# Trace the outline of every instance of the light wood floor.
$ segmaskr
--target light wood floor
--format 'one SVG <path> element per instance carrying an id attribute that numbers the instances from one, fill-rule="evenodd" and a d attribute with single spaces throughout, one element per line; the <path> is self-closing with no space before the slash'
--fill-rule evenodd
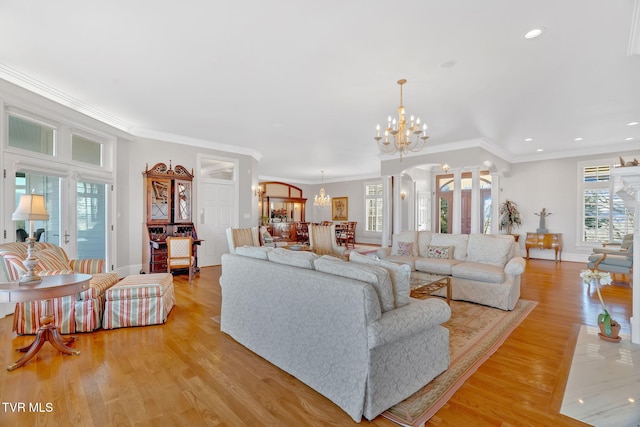
<path id="1" fill-rule="evenodd" d="M 31 342 L 31 336 L 18 337 L 11 331 L 12 315 L 0 320 L 0 388 L 0 426 L 17 426 L 161 426 L 301 426 L 305 425 L 340 426 L 357 425 L 335 405 L 291 376 L 255 355 L 220 332 L 218 323 L 211 319 L 220 312 L 219 267 L 203 268 L 193 286 L 188 286 L 185 275 L 175 277 L 177 304 L 165 325 L 81 333 L 73 346 L 83 351 L 79 356 L 63 356 L 47 344 L 31 362 L 15 371 L 7 372 L 4 368 L 20 356 L 14 350 Z M 427 425 L 442 426 L 569 426 L 584 424 L 558 414 L 579 324 L 594 325 L 599 309 L 597 298 L 581 281 L 578 275 L 584 264 L 530 259 L 523 280 L 521 298 L 538 301 L 538 305 L 492 357 L 483 364 Z M 631 313 L 631 292 L 629 286 L 612 286 L 603 290 L 614 317 L 623 324 L 623 332 L 628 333 Z M 360 425 L 395 426 L 389 420 L 379 417 L 372 422 L 364 420 Z M 25 404 L 25 411 L 14 412 L 17 404 Z"/>

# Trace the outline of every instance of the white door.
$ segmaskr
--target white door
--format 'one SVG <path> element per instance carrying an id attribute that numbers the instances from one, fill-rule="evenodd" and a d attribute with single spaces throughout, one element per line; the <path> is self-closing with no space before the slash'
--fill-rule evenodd
<path id="1" fill-rule="evenodd" d="M 198 158 L 197 203 L 197 232 L 200 239 L 204 240 L 198 250 L 198 266 L 209 266 L 221 264 L 221 255 L 228 252 L 228 245 L 226 235 L 226 229 L 230 227 L 237 227 L 238 221 L 238 208 L 237 197 L 238 185 L 237 174 L 238 164 L 237 159 L 232 159 L 204 156 Z"/>
<path id="2" fill-rule="evenodd" d="M 199 210 L 197 229 L 199 238 L 204 240 L 198 252 L 198 266 L 220 265 L 221 261 L 221 255 L 228 252 L 228 245 L 226 235 L 226 229 L 235 226 L 236 211 L 235 184 L 225 184 L 201 182 L 199 186 L 198 202 Z"/>

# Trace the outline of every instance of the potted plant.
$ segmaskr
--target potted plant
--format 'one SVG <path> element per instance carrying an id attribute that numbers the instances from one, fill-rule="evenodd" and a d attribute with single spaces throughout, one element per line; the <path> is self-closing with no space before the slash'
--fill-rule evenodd
<path id="1" fill-rule="evenodd" d="M 600 330 L 599 337 L 605 341 L 619 342 L 621 338 L 619 334 L 621 328 L 620 324 L 613 319 L 607 309 L 601 294 L 600 289 L 600 285 L 609 285 L 613 282 L 610 273 L 596 270 L 583 270 L 580 274 L 585 284 L 595 283 L 597 292 L 603 311 L 604 312 L 599 314 L 597 319 Z"/>
<path id="2" fill-rule="evenodd" d="M 512 234 L 513 228 L 521 226 L 521 216 L 518 207 L 516 203 L 512 201 L 507 199 L 500 206 L 499 215 L 500 213 L 500 218 L 499 229 L 502 230 L 506 229 L 507 234 Z"/>

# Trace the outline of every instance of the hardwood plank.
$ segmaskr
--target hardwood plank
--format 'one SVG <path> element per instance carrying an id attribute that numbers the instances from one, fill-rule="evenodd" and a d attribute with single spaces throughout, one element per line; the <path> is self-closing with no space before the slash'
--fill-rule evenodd
<path id="1" fill-rule="evenodd" d="M 45 413 L 0 411 L 0 425 L 32 426 L 37 425 L 129 425 L 144 426 L 167 425 L 203 426 L 308 425 L 339 426 L 358 425 L 333 403 L 293 377 L 243 347 L 221 332 L 212 317 L 220 315 L 220 267 L 201 268 L 191 287 L 184 275 L 174 279 L 177 303 L 165 325 L 120 329 L 79 334 L 74 346 L 82 351 L 79 356 L 63 356 L 47 344 L 28 365 L 10 373 L 0 368 L 0 395 L 3 402 L 52 404 L 53 412 Z M 536 425 L 572 426 L 586 425 L 558 413 L 567 379 L 579 324 L 595 325 L 600 308 L 595 291 L 582 283 L 578 274 L 585 264 L 528 259 L 521 287 L 522 298 L 538 301 L 538 305 L 501 346 L 427 424 L 440 426 L 485 425 L 507 426 Z M 631 291 L 628 285 L 604 287 L 603 294 L 614 316 L 629 334 L 631 309 Z M 12 316 L 0 319 L 0 359 L 6 367 L 20 356 L 14 349 L 30 343 L 32 336 L 17 337 L 11 330 Z M 364 420 L 360 425 L 388 427 L 396 425 L 381 416 L 370 422 Z"/>

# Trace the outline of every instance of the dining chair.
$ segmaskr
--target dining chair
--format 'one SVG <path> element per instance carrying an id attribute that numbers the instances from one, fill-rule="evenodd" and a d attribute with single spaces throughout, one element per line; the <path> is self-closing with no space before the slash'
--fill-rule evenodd
<path id="1" fill-rule="evenodd" d="M 195 258 L 193 255 L 193 239 L 190 237 L 167 237 L 166 241 L 167 243 L 167 272 L 171 273 L 173 270 L 182 269 L 188 269 L 189 275 L 189 284 L 192 284 L 193 273 L 195 265 Z"/>
<path id="2" fill-rule="evenodd" d="M 346 224 L 338 234 L 338 243 L 340 244 L 344 243 L 345 247 L 349 250 L 349 244 L 351 244 L 354 249 L 355 247 L 355 233 L 357 222 L 350 221 L 346 223 Z"/>

